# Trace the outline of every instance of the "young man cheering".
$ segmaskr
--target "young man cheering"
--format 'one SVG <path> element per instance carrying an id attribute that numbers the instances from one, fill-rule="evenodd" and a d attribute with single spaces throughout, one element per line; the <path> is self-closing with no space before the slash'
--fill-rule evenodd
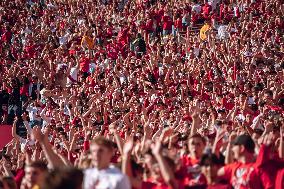
<path id="1" fill-rule="evenodd" d="M 84 173 L 84 189 L 93 189 L 97 188 L 104 189 L 130 189 L 131 187 L 128 179 L 126 175 L 122 174 L 120 170 L 111 164 L 111 160 L 113 156 L 113 142 L 102 137 L 96 137 L 91 143 L 90 149 L 91 153 L 91 157 L 93 162 L 94 168 L 87 169 Z"/>

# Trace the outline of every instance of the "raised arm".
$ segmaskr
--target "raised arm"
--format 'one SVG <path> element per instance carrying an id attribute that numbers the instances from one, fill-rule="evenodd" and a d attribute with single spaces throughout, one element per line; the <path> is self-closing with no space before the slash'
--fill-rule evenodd
<path id="1" fill-rule="evenodd" d="M 40 128 L 36 126 L 33 130 L 33 134 L 35 139 L 39 142 L 46 157 L 49 165 L 51 169 L 59 168 L 63 168 L 61 167 L 65 164 L 64 163 L 60 157 L 54 152 L 50 143 L 49 144 L 47 133 L 44 134 L 42 133 Z"/>
<path id="2" fill-rule="evenodd" d="M 22 119 L 23 117 L 23 122 L 27 131 L 28 134 L 31 135 L 32 135 L 32 129 L 27 120 L 27 115 L 25 114 L 23 114 Z"/>
<path id="3" fill-rule="evenodd" d="M 3 167 L 5 176 L 9 177 L 13 177 L 13 173 L 11 171 L 11 167 L 12 169 L 10 162 L 8 160 L 7 161 L 5 157 L 3 157 L 2 162 Z"/>
<path id="4" fill-rule="evenodd" d="M 225 158 L 225 164 L 228 164 L 233 162 L 232 151 L 231 152 L 232 146 L 232 142 L 235 138 L 237 136 L 235 132 L 232 132 L 230 136 L 229 137 L 229 141 L 226 149 Z"/>
<path id="5" fill-rule="evenodd" d="M 16 116 L 12 126 L 12 134 L 13 138 L 15 138 L 18 142 L 20 140 L 20 136 L 16 133 L 16 125 L 18 121 L 18 119 Z"/>
<path id="6" fill-rule="evenodd" d="M 46 115 L 47 105 L 42 111 L 40 114 L 41 118 L 48 123 L 49 123 L 49 120 Z"/>
<path id="7" fill-rule="evenodd" d="M 142 188 L 142 180 L 140 178 L 136 177 L 133 176 L 131 162 L 131 153 L 133 148 L 134 142 L 132 138 L 129 138 L 124 145 L 123 149 L 122 162 L 122 172 L 127 175 L 133 188 L 140 189 Z"/>
<path id="8" fill-rule="evenodd" d="M 201 123 L 201 119 L 199 117 L 200 110 L 199 105 L 198 105 L 194 107 L 192 112 L 192 116 L 191 114 L 192 120 L 193 120 L 191 129 L 190 134 L 193 135 L 197 133 L 197 129 L 198 129 Z"/>
<path id="9" fill-rule="evenodd" d="M 109 130 L 113 135 L 116 143 L 121 154 L 123 154 L 123 142 L 117 131 L 115 127 L 115 125 L 117 122 L 116 120 L 115 122 L 109 125 Z"/>
<path id="10" fill-rule="evenodd" d="M 169 185 L 174 189 L 175 189 L 179 188 L 178 183 L 174 175 L 173 170 L 168 164 L 163 155 L 162 154 L 162 141 L 158 140 L 157 140 L 156 144 L 155 144 L 151 146 L 152 150 L 152 152 L 158 163 L 161 171 L 162 176 L 165 182 Z"/>

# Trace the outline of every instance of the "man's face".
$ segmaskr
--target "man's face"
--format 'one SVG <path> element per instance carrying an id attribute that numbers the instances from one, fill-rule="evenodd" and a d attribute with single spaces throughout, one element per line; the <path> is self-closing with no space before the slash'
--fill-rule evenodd
<path id="1" fill-rule="evenodd" d="M 219 113 L 218 112 L 218 117 L 222 119 L 226 117 L 226 113 L 223 111 Z"/>
<path id="2" fill-rule="evenodd" d="M 25 176 L 27 180 L 29 186 L 30 185 L 31 187 L 42 182 L 44 178 L 44 171 L 40 170 L 39 168 L 31 167 L 26 167 L 25 172 Z"/>
<path id="3" fill-rule="evenodd" d="M 252 115 L 248 114 L 247 116 L 246 114 L 246 122 L 250 122 L 249 123 L 251 122 L 253 118 Z"/>
<path id="4" fill-rule="evenodd" d="M 113 154 L 112 150 L 102 145 L 100 145 L 94 144 L 90 146 L 91 156 L 92 159 L 95 166 L 100 168 L 108 166 L 110 162 L 113 155 Z"/>
<path id="5" fill-rule="evenodd" d="M 265 93 L 264 96 L 265 101 L 271 101 L 272 98 L 271 97 L 269 94 Z"/>
<path id="6" fill-rule="evenodd" d="M 202 138 L 194 137 L 196 138 L 192 138 L 190 139 L 188 144 L 189 150 L 191 154 L 196 154 L 194 155 L 198 158 L 201 157 L 202 154 L 205 147 L 205 145 L 201 139 Z"/>

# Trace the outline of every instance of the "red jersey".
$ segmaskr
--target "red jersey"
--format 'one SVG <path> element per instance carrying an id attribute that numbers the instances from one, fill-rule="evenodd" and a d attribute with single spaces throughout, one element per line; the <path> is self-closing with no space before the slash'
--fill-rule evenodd
<path id="1" fill-rule="evenodd" d="M 164 16 L 162 17 L 163 25 L 163 29 L 166 30 L 171 30 L 172 28 L 172 23 L 173 25 L 171 18 L 168 16 Z"/>
<path id="2" fill-rule="evenodd" d="M 171 187 L 164 183 L 154 183 L 150 181 L 143 181 L 142 184 L 141 189 L 171 189 Z"/>
<path id="3" fill-rule="evenodd" d="M 181 156 L 181 168 L 177 173 L 177 178 L 180 179 L 181 182 L 183 186 L 190 186 L 201 185 L 206 184 L 206 178 L 201 173 L 201 168 L 199 164 L 198 165 L 199 160 L 191 158 L 192 157 L 187 156 L 183 156 L 182 158 Z"/>
<path id="4" fill-rule="evenodd" d="M 276 189 L 280 189 L 284 188 L 284 167 L 283 169 L 278 171 L 276 179 L 275 188 Z"/>
<path id="5" fill-rule="evenodd" d="M 83 57 L 82 59 L 81 57 L 80 64 L 80 70 L 83 72 L 88 72 L 89 71 L 90 59 L 89 58 Z"/>
<path id="6" fill-rule="evenodd" d="M 235 189 L 256 189 L 263 188 L 261 180 L 259 176 L 259 170 L 256 165 L 255 163 L 248 163 L 244 164 L 239 162 L 235 162 L 237 163 L 232 163 L 224 167 L 225 173 L 225 179 L 230 180 L 231 185 L 234 186 Z"/>

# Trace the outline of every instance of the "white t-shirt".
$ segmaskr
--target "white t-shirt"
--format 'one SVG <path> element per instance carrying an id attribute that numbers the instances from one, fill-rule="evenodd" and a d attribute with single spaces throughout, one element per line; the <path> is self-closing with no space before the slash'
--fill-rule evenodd
<path id="1" fill-rule="evenodd" d="M 216 9 L 216 5 L 221 1 L 219 0 L 209 0 L 208 3 L 208 4 L 212 6 L 212 10 L 215 10 Z"/>
<path id="2" fill-rule="evenodd" d="M 21 31 L 21 34 L 31 34 L 32 32 L 27 26 L 25 29 Z"/>
<path id="3" fill-rule="evenodd" d="M 129 189 L 131 188 L 130 183 L 127 176 L 123 174 L 120 170 L 112 165 L 107 168 L 108 169 L 99 170 L 95 168 L 88 169 L 84 171 L 84 177 L 83 188 L 86 189 Z"/>
<path id="4" fill-rule="evenodd" d="M 218 29 L 218 35 L 219 39 L 227 39 L 229 36 L 229 34 L 227 30 L 228 26 L 226 25 L 220 25 Z"/>
<path id="5" fill-rule="evenodd" d="M 72 67 L 70 70 L 70 74 L 71 78 L 75 80 L 76 82 L 78 79 L 78 72 L 77 67 Z M 67 84 L 69 84 L 69 85 L 73 83 L 68 77 L 67 79 Z"/>
<path id="6" fill-rule="evenodd" d="M 197 14 L 201 12 L 201 6 L 198 4 L 196 4 L 192 6 L 192 11 L 195 11 Z"/>
<path id="7" fill-rule="evenodd" d="M 35 141 L 31 139 L 25 139 L 21 137 L 19 137 L 20 147 L 22 152 L 24 152 L 26 145 L 31 146 L 35 145 Z"/>
<path id="8" fill-rule="evenodd" d="M 40 112 L 41 114 L 42 108 L 40 107 L 34 107 L 28 106 L 26 110 L 29 112 L 29 117 L 31 121 L 38 120 L 36 121 L 41 121 Z"/>
<path id="9" fill-rule="evenodd" d="M 66 35 L 59 37 L 59 44 L 61 45 L 65 45 L 66 44 L 68 40 L 68 36 Z"/>

